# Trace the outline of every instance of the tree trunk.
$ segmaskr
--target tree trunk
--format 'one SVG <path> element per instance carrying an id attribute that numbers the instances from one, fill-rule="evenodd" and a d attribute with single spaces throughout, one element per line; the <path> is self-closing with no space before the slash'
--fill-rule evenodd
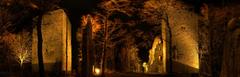
<path id="1" fill-rule="evenodd" d="M 169 26 L 168 15 L 166 20 L 167 24 L 167 28 L 169 29 L 167 29 L 169 33 L 169 38 L 168 39 L 170 40 L 167 41 L 169 45 L 168 44 L 169 48 L 168 50 L 169 52 L 169 70 L 170 76 L 173 72 L 173 58 L 172 45 L 172 34 L 170 24 Z"/>
<path id="2" fill-rule="evenodd" d="M 93 54 L 92 39 L 92 29 L 91 25 L 92 27 L 90 20 L 90 18 L 89 15 L 87 19 L 88 21 L 86 25 L 85 29 L 83 29 L 83 40 L 82 38 L 83 42 L 83 47 L 82 51 L 83 57 L 82 72 L 82 76 L 85 77 L 92 77 L 92 60 L 90 59 L 93 59 Z"/>
<path id="3" fill-rule="evenodd" d="M 43 42 L 42 38 L 41 25 L 42 19 L 42 15 L 39 15 L 37 22 L 37 29 L 38 43 L 38 50 L 37 48 L 38 54 L 38 64 L 39 62 L 38 66 L 39 64 L 39 69 L 40 77 L 45 77 L 44 70 L 43 58 L 42 51 L 42 40 Z"/>
<path id="4" fill-rule="evenodd" d="M 106 50 L 107 46 L 107 23 L 108 19 L 107 21 L 108 17 L 109 16 L 107 16 L 104 22 L 104 46 L 103 47 L 102 60 L 103 58 L 102 63 L 103 61 L 102 66 L 102 77 L 104 77 L 105 72 L 104 74 L 104 72 L 106 67 L 105 66 Z"/>

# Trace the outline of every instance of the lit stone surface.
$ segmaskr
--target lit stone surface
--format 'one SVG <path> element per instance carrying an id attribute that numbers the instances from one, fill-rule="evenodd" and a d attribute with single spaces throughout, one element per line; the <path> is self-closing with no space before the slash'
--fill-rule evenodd
<path id="1" fill-rule="evenodd" d="M 148 10 L 150 10 L 154 9 L 154 11 L 160 8 L 167 14 L 169 25 L 171 32 L 172 36 L 171 41 L 171 46 L 173 46 L 173 48 L 169 50 L 169 43 L 168 41 L 163 41 L 163 48 L 163 52 L 166 52 L 166 69 L 168 69 L 170 65 L 168 60 L 170 60 L 170 53 L 172 53 L 173 57 L 173 68 L 172 66 L 173 72 L 182 73 L 194 73 L 198 72 L 199 67 L 198 50 L 198 19 L 199 21 L 198 15 L 194 11 L 192 6 L 184 3 L 180 1 L 176 0 L 151 0 L 147 2 L 144 3 L 146 4 L 144 7 L 152 8 Z M 162 26 L 162 32 L 163 40 L 168 40 L 168 33 L 167 31 L 164 31 L 164 26 Z M 163 60 L 165 60 L 164 58 L 163 56 Z M 155 21 L 150 21 L 153 22 Z M 163 24 L 165 23 L 160 23 Z M 167 37 L 163 37 L 166 36 L 167 36 Z M 165 45 L 164 42 L 166 43 Z"/>
<path id="2" fill-rule="evenodd" d="M 164 58 L 165 57 L 167 56 L 163 54 L 164 49 L 163 51 L 164 48 L 162 48 L 163 44 L 162 39 L 161 41 L 160 37 L 155 37 L 152 47 L 149 52 L 149 60 L 148 65 L 149 63 L 149 69 L 148 67 L 149 71 L 147 72 L 152 73 L 165 73 L 166 71 L 165 63 L 166 65 Z"/>
<path id="3" fill-rule="evenodd" d="M 172 32 L 172 42 L 174 47 L 175 45 L 175 49 L 173 49 L 173 54 L 175 55 L 173 59 L 174 59 L 173 70 L 175 72 L 196 72 L 198 71 L 194 69 L 199 69 L 198 50 L 198 42 L 197 44 L 198 36 L 198 32 L 197 34 L 198 28 L 198 19 L 197 15 L 193 13 L 186 10 L 179 10 L 175 9 L 171 8 L 173 9 L 168 9 L 169 22 Z M 182 65 L 187 67 L 182 68 L 178 68 L 181 67 L 178 65 Z"/>
<path id="4" fill-rule="evenodd" d="M 71 31 L 70 27 L 71 28 L 66 15 L 64 11 L 61 9 L 53 11 L 47 13 L 43 15 L 42 24 L 42 28 L 43 46 L 43 59 L 46 72 L 47 71 L 51 71 L 56 70 L 56 69 L 65 71 L 67 66 L 67 71 L 71 71 Z M 36 70 L 38 66 L 37 67 L 38 62 L 37 53 L 37 33 L 36 28 L 34 28 L 33 33 L 33 48 L 32 59 L 33 57 L 32 64 L 34 65 L 33 69 Z M 67 64 L 66 66 L 66 62 L 67 60 Z M 67 57 L 66 55 L 67 53 Z"/>

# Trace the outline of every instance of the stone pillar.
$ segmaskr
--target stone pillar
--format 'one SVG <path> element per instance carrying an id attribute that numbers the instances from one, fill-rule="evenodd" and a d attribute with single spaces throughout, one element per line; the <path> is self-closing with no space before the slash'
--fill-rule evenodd
<path id="1" fill-rule="evenodd" d="M 232 18 L 228 23 L 228 27 L 227 25 L 228 30 L 226 35 L 225 36 L 224 45 L 223 57 L 221 73 L 220 72 L 220 77 L 238 77 L 240 76 L 239 72 L 240 74 L 240 61 L 239 63 L 240 55 L 240 27 L 239 22 L 240 24 L 240 17 L 238 18 Z"/>
<path id="2" fill-rule="evenodd" d="M 174 57 L 172 57 L 172 72 L 183 73 L 197 73 L 199 68 L 199 64 L 198 49 L 198 32 L 197 34 L 198 26 L 198 17 L 195 13 L 187 11 L 188 10 L 182 9 L 178 9 L 172 8 L 174 9 L 169 9 L 167 13 L 168 13 L 168 18 L 169 24 L 171 31 L 172 35 L 171 40 L 172 44 L 171 44 L 174 48 L 170 51 Z"/>
<path id="3" fill-rule="evenodd" d="M 43 53 L 43 62 L 45 67 L 44 67 L 46 71 L 61 72 L 61 70 L 64 71 L 70 72 L 71 70 L 71 56 L 71 27 L 64 10 L 60 9 L 52 11 L 51 11 L 43 15 L 42 20 L 42 29 L 43 47 L 42 51 Z M 32 58 L 33 70 L 36 71 L 38 70 L 38 66 L 37 49 L 37 31 L 35 27 L 33 30 L 33 34 L 32 53 Z"/>
<path id="4" fill-rule="evenodd" d="M 199 59 L 200 59 L 199 62 L 200 66 L 199 71 L 200 77 L 211 77 L 212 75 L 211 63 L 212 60 L 210 52 L 211 52 L 210 49 L 210 28 L 208 14 L 208 7 L 205 3 L 201 8 L 200 10 L 201 14 L 201 16 L 199 18 L 198 31 L 198 35 L 199 39 L 198 39 Z"/>

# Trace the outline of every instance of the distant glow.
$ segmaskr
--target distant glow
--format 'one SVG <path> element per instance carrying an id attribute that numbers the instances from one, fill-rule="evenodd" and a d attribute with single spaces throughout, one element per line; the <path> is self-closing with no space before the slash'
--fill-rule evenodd
<path id="1" fill-rule="evenodd" d="M 101 69 L 93 66 L 93 74 L 97 76 L 101 75 Z"/>
<path id="2" fill-rule="evenodd" d="M 148 72 L 148 65 L 145 61 L 142 65 L 144 67 L 144 71 L 145 73 Z"/>

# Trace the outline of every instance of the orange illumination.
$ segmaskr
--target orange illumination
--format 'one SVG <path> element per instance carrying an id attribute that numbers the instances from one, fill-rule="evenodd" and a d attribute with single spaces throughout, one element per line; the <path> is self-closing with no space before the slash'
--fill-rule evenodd
<path id="1" fill-rule="evenodd" d="M 92 28 L 93 30 L 91 31 L 95 32 L 99 31 L 101 27 L 99 23 L 97 21 L 99 20 L 97 16 L 93 17 L 91 20 Z"/>
<path id="2" fill-rule="evenodd" d="M 101 69 L 93 66 L 93 74 L 97 76 L 101 75 Z"/>
<path id="3" fill-rule="evenodd" d="M 92 22 L 90 23 L 92 27 L 92 30 L 94 33 L 100 30 L 101 26 L 98 22 L 99 18 L 96 16 L 92 17 L 94 16 L 88 15 L 84 15 L 86 16 L 82 16 L 82 25 L 85 26 L 86 26 L 88 22 Z"/>
<path id="4" fill-rule="evenodd" d="M 85 26 L 86 26 L 88 19 L 87 21 L 87 16 L 82 16 L 81 20 L 82 18 L 82 25 Z"/>

